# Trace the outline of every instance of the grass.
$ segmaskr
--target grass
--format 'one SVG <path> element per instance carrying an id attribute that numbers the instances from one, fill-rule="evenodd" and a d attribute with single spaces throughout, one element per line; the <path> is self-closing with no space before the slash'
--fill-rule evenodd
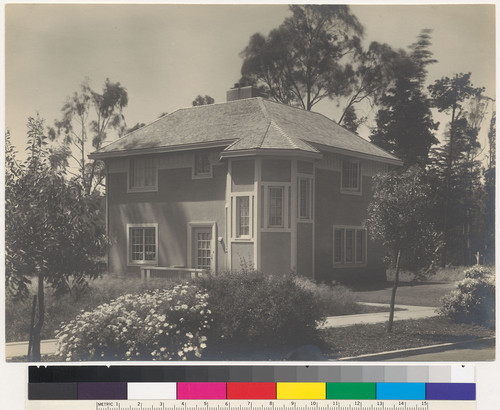
<path id="1" fill-rule="evenodd" d="M 455 283 L 435 283 L 419 282 L 417 283 L 400 283 L 396 293 L 396 306 L 399 304 L 407 305 L 437 307 L 440 307 L 440 298 L 457 287 Z M 351 288 L 357 301 L 361 302 L 382 303 L 390 303 L 392 288 L 391 282 L 380 282 L 368 285 L 353 285 Z"/>
<path id="2" fill-rule="evenodd" d="M 425 282 L 456 282 L 461 280 L 465 278 L 465 270 L 469 268 L 465 266 L 447 266 L 449 267 L 438 268 L 436 272 L 432 274 L 427 275 Z M 414 272 L 404 270 L 400 270 L 400 282 L 412 282 L 416 281 L 416 276 Z M 391 282 L 394 281 L 395 275 L 395 268 L 388 268 L 386 274 L 387 280 Z"/>
<path id="3" fill-rule="evenodd" d="M 61 323 L 74 319 L 82 310 L 87 311 L 127 293 L 138 293 L 150 289 L 163 288 L 169 285 L 168 281 L 161 279 L 155 279 L 145 282 L 137 278 L 126 278 L 115 275 L 108 274 L 89 283 L 89 291 L 85 293 L 76 299 L 68 295 L 56 297 L 50 288 L 45 289 L 45 318 L 42 330 L 42 339 L 53 339 Z M 22 300 L 15 300 L 6 295 L 5 313 L 6 317 L 6 343 L 29 340 L 29 326 L 31 317 L 32 301 L 32 296 Z M 31 289 L 37 289 L 36 280 L 32 280 Z"/>
<path id="4" fill-rule="evenodd" d="M 345 286 L 337 284 L 338 285 L 331 285 L 316 283 L 308 279 L 302 277 L 297 277 L 295 280 L 301 287 L 305 288 L 313 293 L 316 300 L 327 316 L 334 316 L 367 313 L 383 310 L 385 308 L 380 308 L 362 305 L 357 303 L 356 296 L 352 291 Z"/>
<path id="5" fill-rule="evenodd" d="M 385 324 L 363 325 L 356 325 L 345 328 L 326 329 L 321 331 L 322 342 L 321 347 L 324 355 L 329 359 L 341 358 L 394 350 L 418 347 L 443 343 L 469 341 L 479 338 L 494 336 L 495 331 L 481 326 L 460 324 L 454 323 L 447 319 L 435 317 L 426 319 L 401 321 L 394 322 L 392 333 L 386 333 Z"/>

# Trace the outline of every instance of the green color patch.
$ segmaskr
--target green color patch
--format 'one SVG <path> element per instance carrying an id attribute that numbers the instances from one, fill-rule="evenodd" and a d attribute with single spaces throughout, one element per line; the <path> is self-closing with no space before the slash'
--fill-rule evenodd
<path id="1" fill-rule="evenodd" d="M 326 399 L 333 399 L 356 400 L 360 399 L 375 400 L 376 398 L 376 383 L 326 383 Z"/>

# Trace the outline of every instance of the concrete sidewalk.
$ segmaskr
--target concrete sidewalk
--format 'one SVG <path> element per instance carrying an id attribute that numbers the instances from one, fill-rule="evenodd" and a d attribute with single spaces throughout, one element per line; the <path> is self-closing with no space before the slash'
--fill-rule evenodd
<path id="1" fill-rule="evenodd" d="M 12 343 L 6 343 L 5 350 L 6 359 L 8 360 L 15 357 L 26 356 L 28 351 L 28 342 L 14 342 Z M 57 339 L 50 339 L 41 341 L 41 355 L 53 355 L 56 350 Z"/>
<path id="2" fill-rule="evenodd" d="M 389 317 L 389 312 L 375 312 L 377 313 L 372 313 L 352 315 L 336 316 L 328 317 L 323 325 L 320 327 L 321 329 L 346 327 L 358 324 L 374 324 L 387 322 Z M 436 308 L 430 307 L 403 305 L 397 304 L 396 308 L 405 310 L 398 310 L 394 312 L 394 321 L 416 319 L 422 319 L 437 316 Z M 389 304 L 371 303 L 362 303 L 366 305 L 373 306 L 385 307 L 389 308 Z"/>
<path id="3" fill-rule="evenodd" d="M 322 329 L 346 327 L 358 324 L 373 324 L 388 322 L 389 312 L 375 312 L 377 313 L 358 314 L 354 315 L 334 316 L 328 317 L 323 325 L 319 327 Z M 404 320 L 429 318 L 437 315 L 434 307 L 429 307 L 402 305 L 397 304 L 397 308 L 402 310 L 395 311 L 394 321 Z M 17 357 L 26 355 L 28 348 L 28 342 L 16 342 L 12 343 L 7 343 L 5 351 L 7 360 Z M 45 340 L 41 342 L 41 355 L 51 355 L 55 353 L 56 349 L 56 338 L 51 340 Z M 370 306 L 387 307 L 388 309 L 390 305 L 377 303 L 361 303 Z"/>

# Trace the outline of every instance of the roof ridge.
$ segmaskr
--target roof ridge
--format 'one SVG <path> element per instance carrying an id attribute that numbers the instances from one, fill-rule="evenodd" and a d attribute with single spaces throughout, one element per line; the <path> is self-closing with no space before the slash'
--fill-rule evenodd
<path id="1" fill-rule="evenodd" d="M 354 132 L 349 130 L 343 126 L 339 124 L 334 120 L 319 112 L 308 110 L 298 107 L 282 103 L 268 99 L 266 99 L 267 102 L 285 106 L 297 109 L 303 112 L 309 112 L 313 114 L 321 116 L 333 123 L 337 126 L 340 127 L 359 139 L 367 143 L 372 144 L 389 155 L 395 159 L 399 159 L 395 155 L 364 138 Z M 303 142 L 307 142 L 304 138 L 300 138 Z"/>
<path id="2" fill-rule="evenodd" d="M 274 120 L 271 120 L 270 125 L 273 124 L 284 138 L 288 140 L 291 145 L 296 149 L 300 149 L 297 144 L 296 141 L 293 140 Z"/>
<path id="3" fill-rule="evenodd" d="M 263 101 L 262 97 L 255 97 L 258 101 L 265 118 L 268 119 L 270 118 L 269 114 L 265 105 Z"/>
<path id="4" fill-rule="evenodd" d="M 265 132 L 264 132 L 261 140 L 259 144 L 257 145 L 259 148 L 262 147 L 262 146 L 267 135 L 268 135 L 269 129 L 274 121 L 270 120 Z"/>

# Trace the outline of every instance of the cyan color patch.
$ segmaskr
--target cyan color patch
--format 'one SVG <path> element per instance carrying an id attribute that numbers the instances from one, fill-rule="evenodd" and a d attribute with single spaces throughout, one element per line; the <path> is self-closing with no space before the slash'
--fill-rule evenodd
<path id="1" fill-rule="evenodd" d="M 425 383 L 376 383 L 376 400 L 426 400 L 426 390 Z"/>

